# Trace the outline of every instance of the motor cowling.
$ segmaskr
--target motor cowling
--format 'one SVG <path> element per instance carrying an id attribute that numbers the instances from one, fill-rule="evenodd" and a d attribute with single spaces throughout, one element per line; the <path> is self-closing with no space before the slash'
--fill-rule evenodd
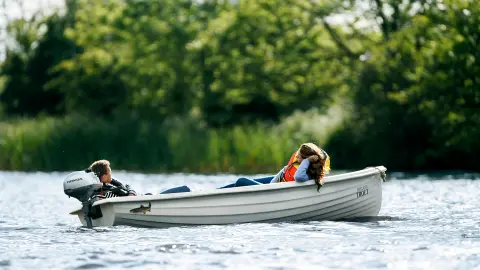
<path id="1" fill-rule="evenodd" d="M 81 171 L 73 172 L 66 176 L 63 183 L 64 189 L 65 194 L 69 196 L 73 197 L 84 203 L 90 200 L 94 193 L 101 188 L 102 188 L 102 184 L 97 176 L 92 172 Z"/>
<path id="2" fill-rule="evenodd" d="M 65 194 L 69 196 L 78 199 L 82 204 L 82 210 L 88 229 L 93 227 L 91 218 L 92 208 L 95 199 L 92 199 L 93 195 L 103 186 L 99 179 L 93 172 L 89 171 L 77 171 L 73 172 L 66 176 L 63 183 L 64 189 Z"/>

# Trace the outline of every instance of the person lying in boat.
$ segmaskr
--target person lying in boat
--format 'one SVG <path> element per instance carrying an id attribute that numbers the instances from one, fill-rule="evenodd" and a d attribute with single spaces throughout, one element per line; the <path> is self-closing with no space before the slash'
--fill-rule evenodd
<path id="1" fill-rule="evenodd" d="M 137 196 L 136 192 L 127 185 L 124 185 L 119 181 L 113 178 L 112 177 L 112 171 L 110 166 L 110 162 L 107 160 L 97 160 L 90 165 L 88 169 L 84 170 L 87 172 L 93 172 L 99 179 L 103 183 L 103 187 L 100 191 L 100 195 L 104 198 L 118 197 L 123 196 Z"/>
<path id="2" fill-rule="evenodd" d="M 220 188 L 225 188 L 245 186 L 283 182 L 289 182 L 291 181 L 304 182 L 311 179 L 314 179 L 319 189 L 323 183 L 321 181 L 325 174 L 329 173 L 330 169 L 330 158 L 326 152 L 313 143 L 303 143 L 295 153 L 293 153 L 287 165 L 274 176 L 254 179 L 240 178 L 234 183 L 222 187 Z"/>
<path id="3" fill-rule="evenodd" d="M 292 155 L 288 163 L 269 183 L 288 182 L 296 181 L 299 182 L 304 182 L 311 179 L 315 180 L 318 188 L 317 190 L 323 185 L 322 178 L 330 172 L 330 157 L 325 151 L 313 143 L 305 143 L 300 146 L 299 150 Z"/>

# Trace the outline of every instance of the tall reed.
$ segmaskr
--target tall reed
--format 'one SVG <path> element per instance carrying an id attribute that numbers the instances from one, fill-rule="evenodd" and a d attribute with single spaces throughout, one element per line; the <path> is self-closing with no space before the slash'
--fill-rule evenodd
<path id="1" fill-rule="evenodd" d="M 115 169 L 148 172 L 184 172 L 207 173 L 223 172 L 248 173 L 274 173 L 284 166 L 292 152 L 296 150 L 300 144 L 306 141 L 312 141 L 323 144 L 333 128 L 324 122 L 323 127 L 317 127 L 321 121 L 318 115 L 312 112 L 305 114 L 298 114 L 286 119 L 280 124 L 275 126 L 259 123 L 247 126 L 237 126 L 226 129 L 208 129 L 199 124 L 195 119 L 171 119 L 162 123 L 144 122 L 126 118 L 110 120 L 106 119 L 94 119 L 83 116 L 70 116 L 62 118 L 45 118 L 34 120 L 23 120 L 7 123 L 0 123 L 0 169 L 5 170 L 38 171 L 66 171 L 86 168 L 95 159 L 109 159 Z"/>

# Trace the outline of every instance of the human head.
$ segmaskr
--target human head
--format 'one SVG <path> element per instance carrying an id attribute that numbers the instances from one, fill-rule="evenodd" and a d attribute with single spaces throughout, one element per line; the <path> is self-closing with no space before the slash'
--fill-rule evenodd
<path id="1" fill-rule="evenodd" d="M 301 158 L 305 159 L 313 155 L 318 156 L 318 161 L 311 163 L 307 172 L 313 179 L 318 180 L 323 179 L 324 175 L 330 173 L 330 158 L 326 152 L 313 143 L 303 143 L 298 150 L 298 154 Z"/>
<path id="2" fill-rule="evenodd" d="M 107 160 L 97 160 L 90 165 L 89 169 L 91 169 L 91 171 L 95 173 L 95 175 L 99 178 L 102 183 L 110 183 L 112 180 L 110 164 L 111 163 Z"/>

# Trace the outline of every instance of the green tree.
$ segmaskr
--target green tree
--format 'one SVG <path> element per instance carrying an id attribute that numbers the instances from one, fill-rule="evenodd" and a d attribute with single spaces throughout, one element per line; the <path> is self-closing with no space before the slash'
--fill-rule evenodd
<path id="1" fill-rule="evenodd" d="M 429 3 L 421 1 L 410 1 L 408 5 L 402 5 L 386 1 L 374 1 L 378 4 L 374 12 L 379 18 L 383 38 L 379 44 L 372 46 L 369 50 L 370 58 L 363 64 L 354 93 L 355 112 L 344 130 L 332 137 L 330 148 L 337 152 L 340 166 L 361 166 L 377 164 L 391 164 L 391 169 L 451 169 L 455 168 L 472 169 L 479 168 L 473 160 L 473 153 L 479 150 L 477 125 L 480 124 L 478 90 L 478 53 L 476 48 L 478 41 L 478 20 L 479 4 L 474 1 L 451 1 Z M 386 4 L 393 13 L 389 17 L 384 12 Z M 411 10 L 418 3 L 415 13 Z"/>
<path id="2" fill-rule="evenodd" d="M 201 109 L 208 123 L 214 126 L 230 125 L 240 122 L 252 122 L 258 120 L 276 121 L 281 117 L 291 114 L 295 110 L 306 110 L 313 107 L 325 109 L 331 101 L 332 94 L 345 87 L 344 79 L 350 70 L 343 66 L 348 63 L 343 57 L 346 53 L 339 50 L 337 44 L 330 34 L 336 31 L 321 21 L 329 14 L 323 10 L 327 8 L 323 3 L 304 1 L 279 2 L 270 0 L 246 0 L 222 10 L 215 19 L 209 20 L 208 25 L 189 45 L 190 50 L 200 53 L 203 86 Z"/>
<path id="3" fill-rule="evenodd" d="M 74 2 L 69 1 L 65 15 L 61 16 L 55 14 L 44 18 L 38 14 L 29 19 L 19 19 L 10 22 L 7 28 L 7 33 L 14 42 L 12 46 L 7 47 L 6 58 L 0 68 L 0 76 L 4 76 L 6 81 L 3 90 L 0 94 L 0 102 L 6 114 L 12 116 L 35 116 L 41 113 L 57 115 L 64 113 L 64 95 L 58 88 L 48 89 L 44 86 L 51 80 L 62 75 L 57 73 L 51 73 L 52 68 L 65 59 L 70 58 L 80 51 L 73 42 L 64 36 L 64 29 L 72 24 L 71 16 L 74 12 Z"/>
<path id="4" fill-rule="evenodd" d="M 84 49 L 83 53 L 60 64 L 58 68 L 65 75 L 53 81 L 51 85 L 65 90 L 69 111 L 76 111 L 83 106 L 87 111 L 104 113 L 103 108 L 107 108 L 139 116 L 143 119 L 163 119 L 170 115 L 199 114 L 211 126 L 232 125 L 241 122 L 251 123 L 260 120 L 276 120 L 298 109 L 305 110 L 312 107 L 327 108 L 333 93 L 346 87 L 344 80 L 350 70 L 343 66 L 351 60 L 344 58 L 346 52 L 338 49 L 338 43 L 347 48 L 341 41 L 342 33 L 321 20 L 329 14 L 328 8 L 308 1 L 279 4 L 271 0 L 248 0 L 235 4 L 222 1 L 205 1 L 201 3 L 189 0 L 177 1 L 164 0 L 160 1 L 104 1 L 84 6 L 80 0 L 75 26 L 67 31 L 67 35 Z"/>

